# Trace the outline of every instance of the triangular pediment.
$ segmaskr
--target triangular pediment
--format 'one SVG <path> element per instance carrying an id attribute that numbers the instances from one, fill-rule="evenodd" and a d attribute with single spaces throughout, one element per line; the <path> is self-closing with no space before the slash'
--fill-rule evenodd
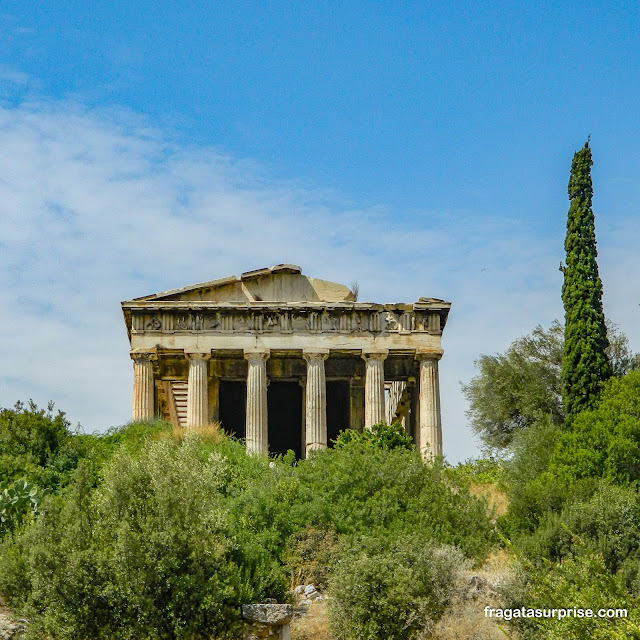
<path id="1" fill-rule="evenodd" d="M 198 301 L 239 303 L 256 302 L 341 302 L 354 301 L 353 292 L 345 285 L 309 277 L 302 274 L 300 266 L 288 264 L 280 264 L 272 267 L 245 272 L 239 276 L 233 276 L 196 284 L 139 298 L 135 301 L 172 301 L 181 302 Z"/>

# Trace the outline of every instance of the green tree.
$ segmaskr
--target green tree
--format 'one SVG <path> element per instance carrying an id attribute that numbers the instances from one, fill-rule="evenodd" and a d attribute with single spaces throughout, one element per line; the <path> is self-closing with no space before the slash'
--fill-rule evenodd
<path id="1" fill-rule="evenodd" d="M 640 372 L 633 372 L 620 379 L 615 379 L 606 384 L 600 399 L 594 408 L 584 411 L 574 419 L 571 430 L 564 432 L 558 440 L 554 451 L 550 458 L 549 472 L 554 475 L 565 477 L 571 482 L 581 478 L 602 477 L 613 483 L 623 484 L 640 481 Z"/>
<path id="2" fill-rule="evenodd" d="M 66 483 L 76 466 L 79 453 L 69 430 L 70 424 L 63 411 L 53 412 L 55 406 L 51 402 L 46 409 L 39 409 L 33 401 L 29 401 L 26 406 L 19 401 L 12 409 L 0 408 L 0 483 L 5 482 L 11 483 L 22 478 L 42 488 L 56 488 Z"/>
<path id="3" fill-rule="evenodd" d="M 517 432 L 532 425 L 540 415 L 550 415 L 554 423 L 561 423 L 565 417 L 562 404 L 560 371 L 562 355 L 562 327 L 556 320 L 547 331 L 538 325 L 531 334 L 513 342 L 504 353 L 495 355 L 481 355 L 475 363 L 480 372 L 468 384 L 461 387 L 469 403 L 467 414 L 472 428 L 480 438 L 487 449 L 503 449 L 509 446 Z"/>
<path id="4" fill-rule="evenodd" d="M 469 404 L 467 414 L 472 428 L 480 438 L 485 448 L 489 450 L 511 449 L 515 435 L 523 429 L 530 427 L 542 417 L 549 419 L 554 425 L 561 426 L 565 418 L 565 411 L 562 399 L 562 381 L 561 372 L 564 349 L 564 331 L 561 324 L 556 320 L 546 329 L 539 325 L 528 335 L 514 341 L 504 353 L 493 355 L 481 355 L 475 364 L 479 372 L 467 385 L 463 384 L 462 388 Z M 622 376 L 631 371 L 640 370 L 640 355 L 631 351 L 627 337 L 613 323 L 607 322 L 607 329 L 610 340 L 606 352 L 615 376 Z"/>
<path id="5" fill-rule="evenodd" d="M 600 391 L 603 382 L 611 376 L 612 370 L 606 354 L 608 342 L 602 302 L 602 283 L 598 273 L 594 217 L 592 206 L 593 189 L 591 175 L 592 155 L 588 140 L 582 149 L 574 154 L 568 188 L 570 203 L 567 222 L 567 232 L 565 240 L 566 266 L 560 265 L 564 275 L 562 295 L 565 310 L 564 353 L 562 365 L 563 399 L 567 418 L 570 422 L 581 411 L 592 406 Z"/>
<path id="6" fill-rule="evenodd" d="M 504 529 L 510 534 L 514 531 L 533 531 L 548 511 L 560 512 L 569 501 L 587 499 L 592 495 L 601 479 L 612 484 L 623 486 L 629 485 L 636 486 L 640 480 L 640 372 L 632 372 L 621 378 L 614 378 L 606 383 L 595 407 L 584 411 L 573 420 L 569 430 L 542 420 L 517 435 L 512 446 L 513 456 L 506 465 L 505 478 L 510 502 Z"/>

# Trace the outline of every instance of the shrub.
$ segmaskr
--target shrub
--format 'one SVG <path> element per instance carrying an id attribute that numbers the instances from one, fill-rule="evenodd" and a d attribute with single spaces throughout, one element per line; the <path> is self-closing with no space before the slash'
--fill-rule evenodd
<path id="1" fill-rule="evenodd" d="M 389 537 L 418 531 L 423 539 L 459 546 L 468 557 L 483 557 L 496 542 L 492 524 L 485 513 L 485 504 L 463 488 L 454 488 L 446 478 L 441 466 L 425 464 L 417 451 L 400 448 L 390 449 L 373 447 L 368 443 L 356 440 L 337 448 L 320 451 L 298 465 L 299 494 L 290 511 L 290 517 L 302 526 L 309 524 L 322 528 L 333 528 L 339 535 L 381 530 Z"/>
<path id="2" fill-rule="evenodd" d="M 6 533 L 14 531 L 20 526 L 28 513 L 37 514 L 40 503 L 47 491 L 43 491 L 23 480 L 18 480 L 11 484 L 6 483 L 0 484 L 0 540 Z"/>
<path id="3" fill-rule="evenodd" d="M 286 557 L 286 564 L 289 569 L 293 586 L 311 583 L 319 589 L 325 589 L 328 581 L 329 569 L 338 539 L 337 535 L 330 529 L 307 526 L 289 538 Z"/>
<path id="4" fill-rule="evenodd" d="M 600 479 L 619 485 L 640 482 L 640 372 L 632 372 L 621 378 L 614 378 L 607 384 L 598 404 L 594 409 L 582 412 L 573 419 L 569 428 L 558 428 L 549 420 L 541 419 L 535 425 L 521 433 L 515 441 L 513 459 L 506 464 L 505 476 L 510 502 L 508 514 L 501 522 L 504 532 L 509 535 L 525 531 L 532 532 L 548 511 L 560 512 L 566 503 L 589 499 L 597 487 Z"/>
<path id="5" fill-rule="evenodd" d="M 54 406 L 51 402 L 46 409 L 38 409 L 36 404 L 30 401 L 26 407 L 18 401 L 13 409 L 0 409 L 0 482 L 11 482 L 23 478 L 44 488 L 57 486 L 65 472 L 70 470 L 67 458 L 73 458 L 69 446 L 71 435 L 69 431 L 70 424 L 63 412 L 53 413 Z"/>
<path id="6" fill-rule="evenodd" d="M 172 440 L 149 441 L 138 455 L 122 450 L 107 464 L 102 485 L 92 492 L 90 476 L 83 465 L 66 495 L 45 501 L 41 517 L 19 537 L 10 539 L 2 549 L 4 563 L 0 569 L 0 589 L 11 602 L 31 614 L 32 629 L 58 639 L 77 638 L 114 640 L 140 638 L 149 640 L 231 638 L 239 632 L 239 604 L 260 601 L 266 596 L 284 599 L 286 591 L 285 572 L 267 548 L 252 543 L 251 531 L 256 527 L 233 514 L 227 495 L 233 489 L 235 473 L 223 451 L 209 453 L 196 436 L 177 443 Z M 272 471 L 266 462 L 243 456 L 250 468 L 260 464 L 265 477 Z M 232 451 L 236 443 L 226 443 L 226 449 Z"/>
<path id="7" fill-rule="evenodd" d="M 632 372 L 621 378 L 614 378 L 607 384 L 597 405 L 594 409 L 582 412 L 572 420 L 571 427 L 561 435 L 551 457 L 548 469 L 551 473 L 565 477 L 570 481 L 590 477 L 601 477 L 613 483 L 623 484 L 640 480 L 640 372 Z"/>
<path id="8" fill-rule="evenodd" d="M 503 473 L 503 463 L 499 460 L 492 458 L 484 459 L 480 459 L 470 459 L 463 463 L 453 466 L 445 464 L 444 468 L 446 476 L 459 485 L 467 487 L 474 484 L 501 484 Z"/>
<path id="9" fill-rule="evenodd" d="M 7 536 L 0 547 L 0 591 L 14 607 L 30 616 L 32 632 L 58 640 L 82 637 L 88 640 L 191 640 L 234 637 L 238 630 L 239 605 L 272 597 L 285 602 L 289 578 L 308 579 L 323 587 L 334 548 L 341 536 L 353 539 L 365 533 L 374 540 L 413 538 L 415 547 L 458 546 L 467 557 L 481 558 L 497 542 L 483 502 L 471 496 L 465 487 L 452 486 L 440 463 L 425 465 L 416 449 L 357 439 L 323 451 L 297 463 L 292 455 L 273 458 L 247 456 L 243 444 L 212 431 L 200 436 L 173 431 L 164 423 L 133 424 L 103 436 L 77 436 L 80 462 L 71 484 L 43 500 L 39 519 Z M 388 545 L 380 553 L 406 559 L 407 566 L 414 562 L 409 552 Z M 435 601 L 429 600 L 429 617 L 435 614 Z"/>
<path id="10" fill-rule="evenodd" d="M 520 553 L 539 568 L 544 567 L 546 561 L 559 562 L 580 552 L 584 547 L 600 554 L 607 569 L 614 574 L 622 570 L 628 587 L 637 590 L 637 575 L 640 568 L 640 497 L 634 487 L 620 487 L 601 482 L 593 496 L 585 500 L 578 500 L 567 504 L 560 513 L 548 513 L 534 532 L 517 538 L 514 542 Z"/>
<path id="11" fill-rule="evenodd" d="M 454 570 L 463 564 L 462 552 L 453 547 L 441 547 L 429 545 L 419 538 L 397 538 L 391 541 L 383 537 L 367 537 L 343 542 L 336 553 L 329 583 L 329 617 L 331 630 L 338 640 L 388 640 L 392 638 L 412 639 L 431 630 L 434 622 L 443 614 L 451 594 Z"/>
<path id="12" fill-rule="evenodd" d="M 382 422 L 373 425 L 371 429 L 366 429 L 359 431 L 348 429 L 340 432 L 335 442 L 335 446 L 338 448 L 346 446 L 351 443 L 361 443 L 380 448 L 387 449 L 403 448 L 410 450 L 413 448 L 413 441 L 399 422 L 395 422 L 390 425 Z"/>
<path id="13" fill-rule="evenodd" d="M 566 479 L 547 472 L 549 467 L 551 453 L 562 433 L 560 428 L 547 419 L 540 419 L 534 425 L 518 434 L 513 445 L 513 457 L 504 464 L 504 485 L 506 486 L 509 503 L 507 515 L 499 519 L 500 530 L 508 537 L 515 535 L 519 532 L 532 532 L 548 511 L 559 511 L 572 494 L 578 493 L 582 495 L 588 494 L 596 483 L 589 483 L 590 487 L 571 485 Z"/>
<path id="14" fill-rule="evenodd" d="M 505 590 L 507 600 L 505 607 L 517 609 L 573 609 L 592 609 L 596 614 L 599 609 L 627 609 L 627 618 L 606 618 L 566 617 L 561 620 L 557 618 L 516 618 L 513 623 L 523 640 L 582 640 L 586 638 L 598 640 L 617 640 L 640 639 L 640 616 L 637 606 L 637 600 L 626 591 L 623 577 L 620 573 L 612 574 L 607 568 L 601 554 L 585 547 L 580 552 L 558 563 L 550 563 L 545 571 L 539 571 L 525 562 L 525 567 Z"/>

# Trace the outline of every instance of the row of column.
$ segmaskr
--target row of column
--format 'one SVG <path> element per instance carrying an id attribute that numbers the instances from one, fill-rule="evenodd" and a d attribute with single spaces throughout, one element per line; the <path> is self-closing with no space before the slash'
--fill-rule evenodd
<path id="1" fill-rule="evenodd" d="M 442 439 L 438 365 L 439 354 L 423 354 L 418 356 L 420 361 L 419 398 L 417 428 L 419 445 L 424 458 L 442 455 Z M 246 445 L 249 452 L 263 454 L 268 452 L 267 380 L 266 367 L 269 350 L 245 350 L 244 356 L 248 363 L 246 415 Z M 328 356 L 328 350 L 302 352 L 307 364 L 307 377 L 305 399 L 306 437 L 306 452 L 327 447 L 327 437 L 325 361 Z M 208 423 L 208 369 L 207 364 L 210 354 L 188 353 L 189 364 L 186 427 L 191 428 Z M 362 353 L 366 363 L 365 384 L 365 428 L 370 429 L 373 425 L 385 420 L 384 363 L 388 351 Z M 133 354 L 134 364 L 133 421 L 151 419 L 154 413 L 154 381 L 153 366 L 150 354 Z"/>

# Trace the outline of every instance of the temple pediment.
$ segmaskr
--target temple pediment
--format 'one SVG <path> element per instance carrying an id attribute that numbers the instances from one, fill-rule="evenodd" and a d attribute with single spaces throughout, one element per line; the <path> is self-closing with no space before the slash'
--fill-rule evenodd
<path id="1" fill-rule="evenodd" d="M 231 276 L 139 298 L 136 301 L 162 301 L 185 302 L 196 301 L 240 303 L 255 302 L 345 302 L 354 301 L 354 294 L 346 285 L 310 277 L 303 274 L 299 266 L 288 264 L 281 264 L 276 266 L 246 272 L 238 276 Z"/>

